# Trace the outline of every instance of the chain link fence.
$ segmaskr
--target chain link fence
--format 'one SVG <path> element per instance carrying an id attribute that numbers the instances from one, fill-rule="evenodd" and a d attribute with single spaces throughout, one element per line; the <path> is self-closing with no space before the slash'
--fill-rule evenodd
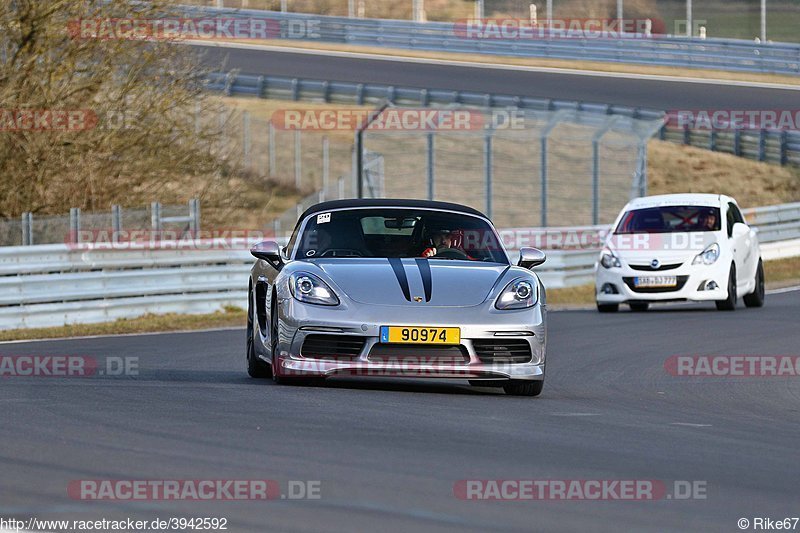
<path id="1" fill-rule="evenodd" d="M 141 238 L 158 239 L 163 235 L 168 239 L 196 234 L 200 229 L 200 200 L 193 199 L 183 206 L 171 205 L 163 206 L 157 202 L 153 202 L 147 207 L 135 209 L 125 209 L 115 205 L 107 212 L 97 212 L 85 213 L 77 208 L 72 208 L 69 215 L 51 216 L 38 216 L 31 213 L 23 213 L 19 219 L 0 219 L 0 246 L 26 246 L 44 244 L 78 244 L 84 242 L 108 243 Z M 138 231 L 140 235 L 132 235 Z"/>
<path id="2" fill-rule="evenodd" d="M 643 120 L 570 110 L 539 112 L 515 110 L 525 127 L 460 131 L 411 132 L 366 129 L 363 142 L 364 150 L 381 155 L 384 182 L 376 186 L 386 197 L 407 197 L 449 201 L 469 205 L 484 211 L 500 227 L 541 226 L 574 226 L 610 223 L 624 204 L 632 197 L 646 194 L 646 148 L 648 139 L 658 132 L 663 122 L 658 120 Z M 486 124 L 492 123 L 492 111 L 482 110 Z M 365 197 L 370 195 L 371 186 L 364 186 Z M 365 170 L 365 181 L 373 178 Z"/>

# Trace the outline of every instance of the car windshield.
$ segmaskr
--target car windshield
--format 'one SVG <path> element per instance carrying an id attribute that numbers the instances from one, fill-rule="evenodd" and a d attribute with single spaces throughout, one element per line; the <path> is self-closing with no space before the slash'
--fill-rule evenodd
<path id="1" fill-rule="evenodd" d="M 481 218 L 465 214 L 419 209 L 403 209 L 377 208 L 342 210 L 314 214 L 310 216 L 301 235 L 296 230 L 289 243 L 286 254 L 297 259 L 327 257 L 403 258 L 426 257 L 430 259 L 453 260 L 467 260 L 508 264 L 508 259 L 492 226 Z"/>
<path id="2" fill-rule="evenodd" d="M 721 227 L 720 216 L 720 209 L 716 207 L 698 206 L 664 206 L 658 207 L 638 209 L 627 211 L 620 221 L 614 233 L 619 234 L 656 233 L 689 232 L 719 231 Z"/>

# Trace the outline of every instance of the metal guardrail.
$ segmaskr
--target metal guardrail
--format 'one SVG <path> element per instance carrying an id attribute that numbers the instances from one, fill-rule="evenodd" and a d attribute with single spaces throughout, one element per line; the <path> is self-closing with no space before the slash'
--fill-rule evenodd
<path id="1" fill-rule="evenodd" d="M 421 22 L 379 19 L 360 19 L 245 9 L 238 10 L 191 6 L 181 6 L 185 13 L 248 18 L 269 18 L 281 25 L 281 36 L 289 36 L 298 40 L 440 52 L 450 52 L 621 63 L 628 63 L 780 74 L 800 74 L 800 44 L 788 43 L 761 43 L 737 39 L 703 39 L 656 35 L 649 38 L 584 39 L 568 38 L 521 38 L 517 39 L 477 38 L 466 33 L 465 23 Z M 290 24 L 304 24 L 310 22 L 315 30 L 294 35 L 285 31 Z"/>
<path id="2" fill-rule="evenodd" d="M 783 74 L 800 74 L 800 44 L 788 43 L 757 43 L 753 41 L 730 39 L 703 39 L 668 36 L 654 36 L 650 38 L 585 39 L 563 38 L 537 38 L 517 39 L 477 38 L 466 36 L 463 24 L 435 22 L 420 23 L 401 20 L 361 19 L 257 10 L 237 10 L 191 6 L 181 6 L 186 13 L 249 18 L 268 18 L 280 23 L 282 36 L 290 36 L 300 40 L 442 52 L 449 52 L 623 63 Z M 290 24 L 304 24 L 312 22 L 314 31 L 293 35 L 286 31 Z"/>
<path id="3" fill-rule="evenodd" d="M 228 305 L 246 308 L 246 279 L 253 260 L 240 241 L 233 245 L 223 240 L 182 242 L 182 248 L 165 243 L 156 247 L 132 246 L 126 243 L 97 245 L 81 244 L 72 245 L 64 244 L 0 247 L 0 329 L 58 326 L 67 323 L 88 323 L 135 317 L 148 313 L 209 313 Z M 759 229 L 762 241 L 762 255 L 766 260 L 800 255 L 800 203 L 745 210 L 745 215 Z M 573 250 L 548 250 L 548 261 L 536 270 L 548 288 L 573 287 L 593 280 L 593 267 L 598 255 L 598 249 Z M 569 231 L 569 228 L 549 228 L 545 231 Z M 596 225 L 597 232 L 608 228 Z"/>
<path id="4" fill-rule="evenodd" d="M 495 108 L 515 108 L 544 111 L 573 110 L 657 120 L 663 118 L 664 112 L 644 108 L 553 99 L 516 96 L 453 90 L 424 89 L 378 84 L 368 84 L 270 76 L 257 76 L 232 73 L 210 73 L 207 78 L 207 89 L 224 92 L 227 96 L 240 95 L 299 101 L 303 100 L 362 105 L 373 105 L 385 102 L 400 106 L 458 105 Z"/>
<path id="5" fill-rule="evenodd" d="M 655 120 L 664 118 L 665 112 L 651 109 L 596 103 L 484 93 L 413 88 L 378 84 L 367 84 L 268 76 L 256 76 L 231 73 L 210 73 L 207 78 L 207 89 L 222 92 L 229 96 L 242 95 L 271 99 L 299 100 L 362 105 L 389 102 L 395 105 L 417 106 L 450 105 L 502 108 L 515 108 L 540 111 L 571 110 L 622 116 L 638 119 Z M 674 128 L 667 124 L 658 132 L 661 140 L 708 149 L 760 161 L 800 166 L 800 131 L 754 130 L 719 131 L 702 128 Z"/>

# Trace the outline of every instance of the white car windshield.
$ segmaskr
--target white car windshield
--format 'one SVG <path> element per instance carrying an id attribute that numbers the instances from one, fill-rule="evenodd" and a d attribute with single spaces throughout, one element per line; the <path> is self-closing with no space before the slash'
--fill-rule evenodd
<path id="1" fill-rule="evenodd" d="M 466 214 L 420 209 L 377 209 L 364 209 L 342 210 L 314 214 L 309 217 L 301 236 L 294 232 L 287 251 L 298 259 L 337 257 L 398 258 L 426 257 L 430 259 L 482 261 L 508 264 L 508 259 L 493 228 L 484 219 Z"/>
<path id="2" fill-rule="evenodd" d="M 716 207 L 698 206 L 664 206 L 648 208 L 628 210 L 621 219 L 614 232 L 616 234 L 659 233 L 719 231 L 721 227 L 720 214 L 720 209 Z"/>

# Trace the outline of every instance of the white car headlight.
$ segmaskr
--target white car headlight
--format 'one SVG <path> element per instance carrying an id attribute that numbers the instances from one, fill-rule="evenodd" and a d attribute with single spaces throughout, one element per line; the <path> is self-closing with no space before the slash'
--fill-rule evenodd
<path id="1" fill-rule="evenodd" d="M 614 268 L 621 268 L 621 263 L 619 259 L 613 252 L 606 248 L 601 252 L 600 263 L 603 267 L 607 269 Z"/>
<path id="2" fill-rule="evenodd" d="M 318 277 L 312 274 L 304 272 L 296 272 L 291 275 L 289 283 L 290 291 L 295 299 L 301 302 L 320 305 L 334 306 L 340 303 L 338 298 L 331 288 L 323 281 Z"/>
<path id="3" fill-rule="evenodd" d="M 692 262 L 693 265 L 697 264 L 701 264 L 710 265 L 717 261 L 719 257 L 720 253 L 720 249 L 718 243 L 714 243 L 709 245 L 706 249 L 695 257 Z"/>
<path id="4" fill-rule="evenodd" d="M 538 300 L 538 285 L 524 279 L 518 279 L 511 282 L 506 286 L 497 299 L 495 306 L 499 310 L 518 309 L 522 309 L 534 306 Z"/>

